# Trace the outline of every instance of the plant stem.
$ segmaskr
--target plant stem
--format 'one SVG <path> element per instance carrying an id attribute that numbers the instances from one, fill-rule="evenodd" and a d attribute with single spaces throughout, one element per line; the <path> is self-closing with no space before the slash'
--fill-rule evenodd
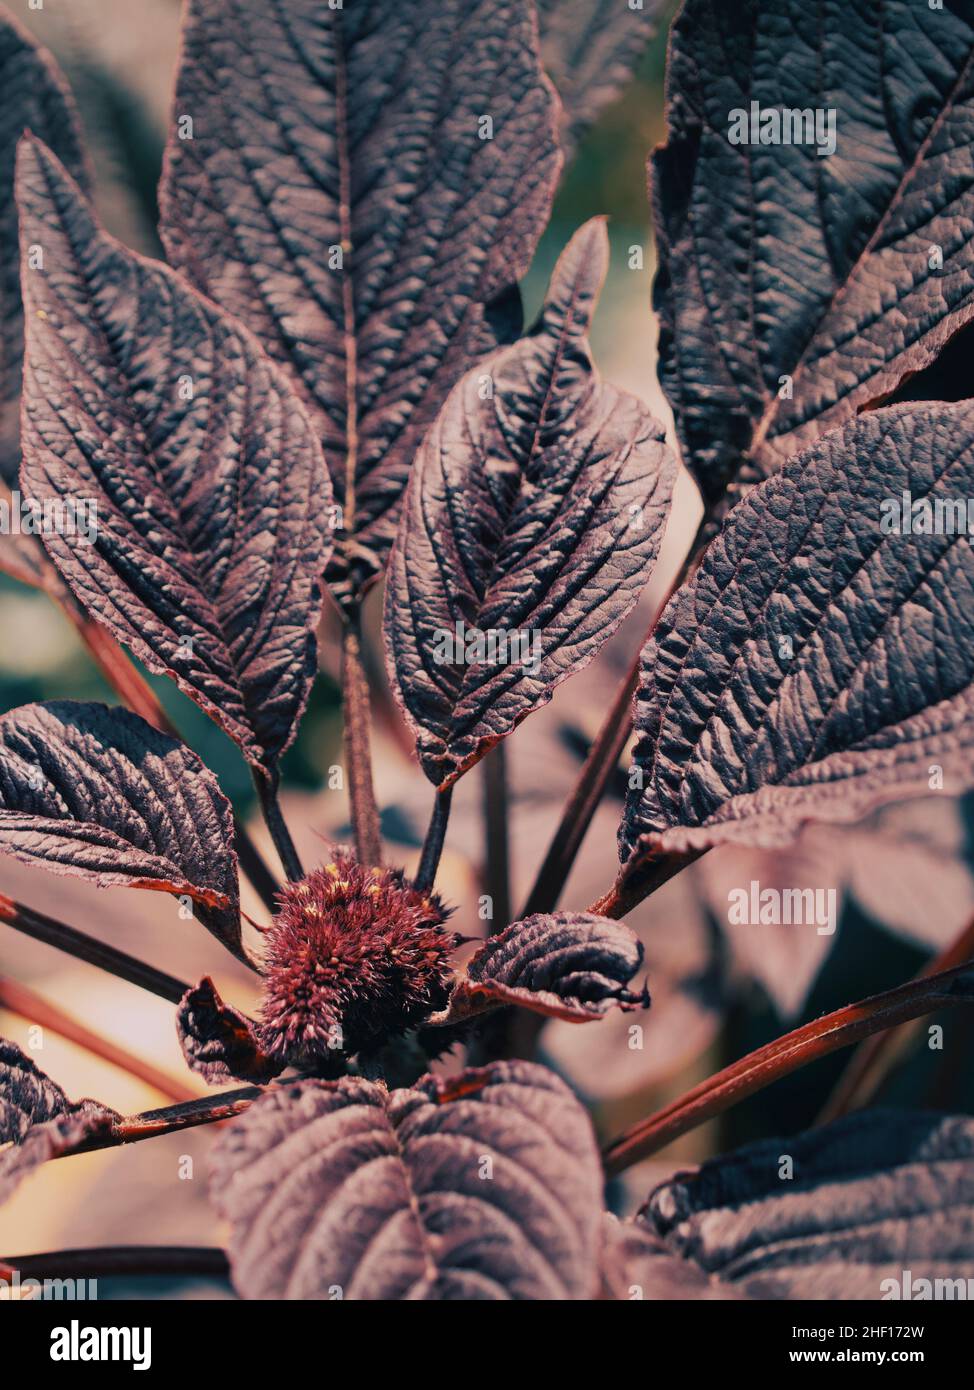
<path id="1" fill-rule="evenodd" d="M 41 1025 L 136 1077 L 176 1103 L 196 1098 L 197 1093 L 143 1059 L 88 1029 L 85 1025 L 27 987 L 0 976 L 0 1007 L 19 1015 L 30 1023 Z"/>
<path id="2" fill-rule="evenodd" d="M 679 571 L 657 605 L 647 631 L 593 744 L 563 811 L 561 819 L 520 917 L 540 912 L 552 912 L 556 907 L 584 837 L 633 729 L 633 701 L 639 680 L 642 650 L 653 634 L 663 611 L 672 596 L 686 581 L 697 566 L 711 537 L 710 517 L 706 511 Z"/>
<path id="3" fill-rule="evenodd" d="M 509 807 L 505 743 L 500 742 L 488 752 L 482 762 L 483 794 L 485 834 L 485 867 L 486 889 L 491 901 L 490 935 L 496 935 L 507 927 L 512 919 L 510 883 L 509 826 Z"/>
<path id="4" fill-rule="evenodd" d="M 73 1249 L 7 1257 L 0 1264 L 0 1276 L 7 1277 L 3 1270 L 18 1271 L 22 1280 L 29 1278 L 105 1278 L 115 1276 L 155 1276 L 192 1275 L 226 1278 L 230 1272 L 227 1257 L 222 1249 L 207 1247 L 151 1246 L 131 1245 Z"/>
<path id="5" fill-rule="evenodd" d="M 277 896 L 280 890 L 280 884 L 269 868 L 246 828 L 235 814 L 234 819 L 235 842 L 241 869 L 250 882 L 265 906 L 273 915 L 277 909 Z"/>
<path id="6" fill-rule="evenodd" d="M 342 678 L 345 758 L 349 785 L 349 801 L 356 855 L 363 865 L 378 866 L 382 863 L 380 824 L 372 778 L 369 689 L 362 662 L 362 649 L 359 607 L 346 616 L 342 645 Z"/>
<path id="7" fill-rule="evenodd" d="M 896 1028 L 876 1034 L 857 1048 L 817 1119 L 818 1124 L 827 1123 L 867 1104 L 878 1091 L 891 1070 L 903 1056 L 922 1025 L 917 1019 Z M 926 966 L 917 978 L 921 980 L 963 964 L 974 959 L 974 917 L 949 946 Z"/>
<path id="8" fill-rule="evenodd" d="M 111 1148 L 229 1119 L 243 1112 L 263 1093 L 260 1087 L 251 1086 L 228 1091 L 214 1097 L 206 1097 L 175 1105 L 145 1112 L 118 1120 L 107 1133 L 102 1133 L 58 1154 L 59 1158 Z"/>
<path id="9" fill-rule="evenodd" d="M 255 769 L 251 771 L 265 821 L 281 862 L 287 880 L 294 883 L 304 878 L 304 871 L 280 807 L 276 781 L 263 771 Z"/>
<path id="10" fill-rule="evenodd" d="M 613 1175 L 666 1146 L 675 1139 L 752 1094 L 821 1057 L 902 1022 L 944 1008 L 974 1003 L 974 966 L 965 964 L 839 1009 L 781 1037 L 715 1074 L 657 1113 L 639 1122 L 609 1144 L 603 1154 L 607 1175 Z"/>
<path id="11" fill-rule="evenodd" d="M 423 891 L 428 891 L 433 888 L 442 852 L 448 825 L 453 792 L 453 784 L 436 790 L 432 812 L 414 882 L 415 887 Z"/>
<path id="12" fill-rule="evenodd" d="M 668 852 L 641 859 L 638 854 L 621 870 L 612 889 L 588 908 L 589 912 L 619 920 L 678 873 L 701 857 L 705 850 L 691 850 L 682 852 Z"/>
<path id="13" fill-rule="evenodd" d="M 189 988 L 187 984 L 123 952 L 22 904 L 0 893 L 0 920 L 16 930 L 140 987 L 173 1004 L 178 1004 Z"/>

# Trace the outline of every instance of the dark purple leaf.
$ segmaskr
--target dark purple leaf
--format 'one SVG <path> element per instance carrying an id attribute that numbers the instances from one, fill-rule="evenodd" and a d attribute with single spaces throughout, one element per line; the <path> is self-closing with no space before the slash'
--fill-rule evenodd
<path id="1" fill-rule="evenodd" d="M 390 566 L 384 621 L 389 664 L 427 776 L 437 785 L 449 784 L 551 696 L 557 685 L 586 664 L 629 612 L 653 570 L 666 522 L 676 467 L 659 425 L 640 401 L 599 380 L 592 363 L 586 334 L 608 263 L 608 241 L 603 221 L 595 218 L 577 233 L 557 264 L 542 317 L 530 336 L 480 363 L 456 385 L 416 458 Z"/>
<path id="2" fill-rule="evenodd" d="M 617 98 L 630 79 L 650 40 L 655 36 L 657 16 L 665 9 L 665 0 L 646 0 L 643 9 L 633 9 L 626 0 L 538 0 L 542 60 L 563 102 L 563 140 L 569 149 L 573 148 L 606 107 Z"/>
<path id="3" fill-rule="evenodd" d="M 787 1299 L 869 1300 L 965 1297 L 974 1276 L 974 1122 L 967 1116 L 946 1117 L 917 1113 L 878 1111 L 853 1116 L 794 1138 L 765 1140 L 681 1175 L 654 1190 L 635 1227 L 687 1266 L 685 1277 L 644 1255 L 630 1282 L 645 1282 L 644 1298 L 671 1297 L 675 1281 L 701 1278 L 723 1291 L 718 1296 Z M 938 1294 L 933 1280 L 948 1280 Z"/>
<path id="4" fill-rule="evenodd" d="M 71 1103 L 57 1084 L 48 1077 L 12 1042 L 0 1038 L 0 1203 L 6 1201 L 22 1178 L 38 1165 L 61 1154 L 85 1139 L 110 1128 L 115 1114 L 90 1099 Z"/>
<path id="5" fill-rule="evenodd" d="M 489 938 L 469 961 L 465 977 L 458 980 L 442 1022 L 451 1022 L 495 1005 L 516 1005 L 575 1023 L 601 1018 L 614 1007 L 628 1010 L 648 1008 L 650 1002 L 648 990 L 633 992 L 627 987 L 643 961 L 642 943 L 626 925 L 589 913 L 559 912 L 549 915 L 537 914 L 515 923 L 496 936 Z"/>
<path id="6" fill-rule="evenodd" d="M 891 393 L 903 379 L 927 366 L 974 313 L 974 253 L 970 236 L 971 134 L 974 123 L 974 15 L 965 3 L 936 10 L 909 0 L 831 6 L 827 14 L 802 0 L 687 0 L 672 31 L 667 89 L 669 140 L 655 156 L 653 174 L 660 267 L 655 296 L 661 317 L 661 378 L 676 415 L 685 460 L 712 502 L 739 472 L 745 481 L 768 474 L 785 458 Z M 730 143 L 730 132 L 748 134 L 736 112 L 750 114 L 752 101 L 760 112 L 788 110 L 819 120 L 820 143 Z M 834 113 L 835 153 L 819 156 L 829 145 L 829 111 Z"/>
<path id="7" fill-rule="evenodd" d="M 270 1080 L 280 1072 L 283 1065 L 263 1052 L 256 1024 L 221 998 L 210 977 L 204 977 L 198 985 L 187 991 L 176 1010 L 177 1031 L 183 1054 L 188 1066 L 202 1075 L 210 1085 L 222 1085 L 231 1080 L 236 1079 L 262 1084 Z"/>
<path id="8" fill-rule="evenodd" d="M 79 126 L 70 92 L 51 55 L 4 9 L 0 9 L 0 89 L 4 93 L 0 118 L 0 499 L 19 517 L 19 504 L 10 498 L 10 489 L 18 490 L 20 455 L 20 401 L 24 339 L 17 210 L 13 194 L 17 143 L 27 127 L 53 148 L 81 185 L 87 187 L 88 177 Z M 45 587 L 53 579 L 42 550 L 34 535 L 11 530 L 0 534 L 0 567 L 23 582 Z"/>
<path id="9" fill-rule="evenodd" d="M 684 850 L 733 841 L 770 847 L 789 843 L 806 820 L 853 821 L 883 802 L 936 790 L 964 790 L 974 779 L 974 604 L 974 558 L 966 534 L 894 534 L 886 524 L 905 491 L 931 508 L 974 496 L 974 404 L 898 406 L 868 414 L 796 458 L 739 504 L 692 580 L 673 598 L 644 654 L 637 713 L 639 738 L 634 757 L 645 784 L 630 793 L 620 836 L 623 859 L 642 850 Z"/>
<path id="10" fill-rule="evenodd" d="M 640 1220 L 623 1222 L 608 1214 L 605 1218 L 605 1240 L 602 1261 L 603 1297 L 631 1301 L 673 1301 L 736 1300 L 746 1297 L 730 1284 L 707 1274 L 702 1268 L 669 1249 L 665 1242 L 653 1233 L 646 1222 Z"/>
<path id="11" fill-rule="evenodd" d="M 526 271 L 549 211 L 558 168 L 556 101 L 541 71 L 534 16 L 522 0 L 401 0 L 393 6 L 353 0 L 335 8 L 316 0 L 240 0 L 218 5 L 190 3 L 161 197 L 161 233 L 170 258 L 194 283 L 251 326 L 295 380 L 320 432 L 345 523 L 331 576 L 340 597 L 376 577 L 394 535 L 396 507 L 415 451 L 451 385 L 477 358 L 516 332 L 514 283 Z"/>
<path id="12" fill-rule="evenodd" d="M 601 1170 L 589 1119 L 562 1081 L 540 1066 L 515 1061 L 466 1072 L 442 1082 L 427 1076 L 412 1089 L 395 1091 L 365 1080 L 311 1081 L 270 1091 L 234 1124 L 217 1148 L 212 1185 L 214 1201 L 233 1227 L 230 1254 L 234 1286 L 247 1298 L 432 1300 L 581 1299 L 593 1296 L 601 1231 Z"/>
<path id="13" fill-rule="evenodd" d="M 25 863 L 90 880 L 100 885 L 156 889 L 190 897 L 198 904 L 201 920 L 235 953 L 242 956 L 236 858 L 233 846 L 232 810 L 212 774 L 191 750 L 130 712 L 97 704 L 59 701 L 21 707 L 0 718 L 0 851 Z"/>
<path id="14" fill-rule="evenodd" d="M 97 534 L 89 544 L 81 528 L 45 532 L 46 547 L 79 601 L 154 672 L 167 674 L 238 742 L 249 762 L 271 772 L 293 737 L 314 675 L 320 594 L 317 581 L 327 549 L 327 477 L 312 427 L 296 396 L 250 334 L 165 267 L 128 251 L 105 233 L 63 168 L 38 141 L 24 141 L 18 178 L 23 243 L 44 246 L 45 269 L 23 272 L 28 317 L 22 478 L 36 499 L 92 499 L 97 508 Z"/>

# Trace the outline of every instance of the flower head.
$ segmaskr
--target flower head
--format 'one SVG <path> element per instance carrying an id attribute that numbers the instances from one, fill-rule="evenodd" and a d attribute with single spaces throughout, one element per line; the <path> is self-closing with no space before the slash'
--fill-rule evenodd
<path id="1" fill-rule="evenodd" d="M 400 870 L 367 868 L 345 854 L 287 887 L 281 893 L 279 910 L 265 937 L 266 955 L 262 1039 L 265 1049 L 280 1060 L 312 1069 L 334 1061 L 338 1053 L 360 1051 L 405 1031 L 445 1005 L 452 971 L 448 961 L 456 937 L 443 929 L 448 913 L 437 896 L 414 888 Z"/>

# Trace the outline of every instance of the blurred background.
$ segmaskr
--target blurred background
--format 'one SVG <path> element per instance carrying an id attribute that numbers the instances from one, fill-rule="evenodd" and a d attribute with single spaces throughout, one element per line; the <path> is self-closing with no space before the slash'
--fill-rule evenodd
<path id="1" fill-rule="evenodd" d="M 713 852 L 645 903 L 628 919 L 644 940 L 653 1007 L 647 1015 L 616 1015 L 589 1027 L 548 1024 L 541 1051 L 589 1104 L 601 1136 L 608 1138 L 721 1066 L 810 1017 L 907 979 L 955 938 L 974 910 L 973 804 L 934 796 L 889 809 L 856 828 L 814 828 L 791 850 L 773 854 L 730 849 Z M 158 256 L 155 197 L 177 49 L 180 7 L 176 0 L 48 0 L 41 12 L 15 0 L 16 15 L 54 52 L 76 95 L 95 168 L 100 212 L 110 230 L 138 251 Z M 523 289 L 528 322 L 538 310 L 554 260 L 574 230 L 593 214 L 609 214 L 613 268 L 594 322 L 593 349 L 602 375 L 643 398 L 673 433 L 670 413 L 655 378 L 657 328 L 650 301 L 654 262 L 646 187 L 646 155 L 664 135 L 663 80 L 667 11 L 622 95 L 605 108 L 568 165 L 552 220 Z M 200 1130 L 47 1166 L 0 1211 L 0 1255 L 111 1243 L 216 1245 L 224 1238 L 205 1198 L 205 1159 L 212 1132 Z M 207 1090 L 182 1062 L 169 1005 L 0 926 L 0 975 L 16 981 L 165 1073 L 150 1085 L 14 1011 L 0 1012 L 0 1032 L 20 1044 L 74 1098 L 89 1094 L 127 1114 Z M 521 726 L 506 744 L 512 907 L 522 904 L 589 746 L 695 529 L 699 508 L 693 484 L 682 476 L 659 570 L 639 608 L 586 672 L 561 687 L 552 703 Z M 253 978 L 163 895 L 125 890 L 104 891 L 5 862 L 0 865 L 0 891 L 128 950 L 191 983 L 210 972 L 223 996 L 244 1009 L 254 1006 Z M 345 792 L 334 784 L 342 756 L 336 621 L 326 612 L 321 635 L 321 677 L 285 768 L 285 813 L 306 866 L 321 862 L 348 830 Z M 0 576 L 0 711 L 34 700 L 67 697 L 115 702 L 66 621 L 45 596 Z M 791 1133 L 815 1121 L 849 1055 L 841 1052 L 770 1088 L 631 1172 L 609 1194 L 619 1213 L 631 1213 L 659 1177 L 754 1136 Z M 368 616 L 376 685 L 375 774 L 390 862 L 415 865 L 432 796 L 384 688 L 378 636 L 381 595 L 375 592 Z M 883 1101 L 958 1110 L 974 1106 L 965 1018 L 960 1012 L 940 1018 L 947 1037 L 942 1052 L 912 1044 L 884 1087 Z M 475 905 L 484 885 L 483 776 L 476 770 L 458 787 L 440 881 L 461 933 L 483 934 Z M 820 937 L 813 927 L 732 927 L 727 892 L 754 879 L 765 885 L 836 888 L 841 910 L 837 933 Z M 172 684 L 149 678 L 171 719 L 210 766 L 269 858 L 274 857 L 254 810 L 249 776 L 233 745 Z M 615 834 L 626 784 L 625 758 L 584 844 L 561 905 L 580 909 L 609 888 L 616 868 Z M 221 1286 L 144 1281 L 123 1291 L 149 1296 L 225 1295 Z M 244 909 L 257 921 L 267 920 L 259 901 L 245 888 Z"/>

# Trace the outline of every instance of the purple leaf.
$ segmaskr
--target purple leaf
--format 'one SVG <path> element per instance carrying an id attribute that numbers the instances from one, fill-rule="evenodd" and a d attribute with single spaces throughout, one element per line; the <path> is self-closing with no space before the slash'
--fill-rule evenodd
<path id="1" fill-rule="evenodd" d="M 675 412 L 684 459 L 713 503 L 739 471 L 745 481 L 766 475 L 790 455 L 892 393 L 905 378 L 923 369 L 974 314 L 974 253 L 970 237 L 971 127 L 974 120 L 974 18 L 966 6 L 936 12 L 907 0 L 887 0 L 881 5 L 835 5 L 827 15 L 799 0 L 746 0 L 728 7 L 717 0 L 687 0 L 672 30 L 667 88 L 669 138 L 654 159 L 655 218 L 660 261 L 655 297 L 661 318 L 661 379 Z M 800 143 L 731 143 L 730 134 L 749 136 L 752 102 L 759 113 L 803 112 L 819 123 L 816 131 L 800 129 Z"/>
<path id="2" fill-rule="evenodd" d="M 88 175 L 78 122 L 70 92 L 51 55 L 5 10 L 0 9 L 0 89 L 4 93 L 0 120 L 0 499 L 11 508 L 10 489 L 18 489 L 20 457 L 20 406 L 24 330 L 20 283 L 20 253 L 14 183 L 17 142 L 28 127 L 55 151 L 82 186 L 87 186 Z M 11 531 L 0 534 L 0 568 L 26 583 L 44 587 L 51 579 L 43 552 L 34 535 Z"/>
<path id="3" fill-rule="evenodd" d="M 974 494 L 974 404 L 955 405 L 899 406 L 870 413 L 798 457 L 738 504 L 692 580 L 673 598 L 645 652 L 637 709 L 639 740 L 633 757 L 645 784 L 630 793 L 619 838 L 623 859 L 642 851 L 701 849 L 726 841 L 770 847 L 790 843 L 806 820 L 855 821 L 883 802 L 939 790 L 964 789 L 974 780 L 974 634 L 971 629 L 974 559 L 966 534 L 894 534 L 886 525 L 906 491 L 935 511 Z"/>
<path id="4" fill-rule="evenodd" d="M 60 701 L 21 707 L 0 717 L 0 851 L 25 863 L 88 879 L 100 885 L 155 889 L 191 897 L 198 904 L 202 922 L 230 949 L 243 958 L 231 808 L 212 774 L 191 750 L 130 712 L 97 704 Z"/>
<path id="5" fill-rule="evenodd" d="M 238 0 L 218 7 L 193 1 L 189 9 L 161 196 L 161 232 L 169 257 L 202 289 L 252 327 L 293 378 L 319 429 L 345 525 L 330 576 L 339 597 L 349 597 L 377 576 L 394 535 L 396 507 L 415 451 L 451 385 L 477 358 L 517 332 L 515 281 L 525 273 L 546 220 L 560 163 L 556 135 L 556 100 L 541 71 L 534 15 L 520 0 L 402 0 L 393 6 L 350 0 L 338 9 L 312 0 Z"/>
<path id="6" fill-rule="evenodd" d="M 33 139 L 23 141 L 18 180 L 23 244 L 44 247 L 44 271 L 24 269 L 28 321 L 22 478 L 38 500 L 91 499 L 96 506 L 97 534 L 87 541 L 81 528 L 46 531 L 46 548 L 79 601 L 154 672 L 167 674 L 235 739 L 250 762 L 270 774 L 295 733 L 316 668 L 315 629 L 321 605 L 317 579 L 325 559 L 327 478 L 309 419 L 283 376 L 248 333 L 168 269 L 128 251 L 100 229 L 88 204 L 50 152 Z"/>
<path id="7" fill-rule="evenodd" d="M 92 1100 L 71 1103 L 59 1086 L 48 1077 L 12 1042 L 0 1038 L 0 1203 L 6 1201 L 20 1181 L 36 1166 L 63 1153 L 86 1139 L 111 1128 L 115 1114 Z"/>
<path id="8" fill-rule="evenodd" d="M 588 663 L 634 605 L 653 570 L 666 522 L 676 466 L 659 425 L 640 401 L 599 380 L 592 363 L 586 334 L 609 260 L 604 221 L 595 218 L 577 233 L 557 264 L 541 320 L 529 336 L 479 364 L 456 385 L 417 456 L 390 565 L 385 612 L 387 659 L 427 777 L 440 786 L 453 781 L 551 695 L 558 684 Z"/>
<path id="9" fill-rule="evenodd" d="M 645 1221 L 620 1222 L 616 1217 L 607 1214 L 605 1218 L 605 1242 L 602 1261 L 603 1297 L 631 1301 L 665 1301 L 738 1300 L 746 1297 L 730 1284 L 707 1274 L 702 1268 L 669 1249 L 664 1241 L 653 1233 Z"/>
<path id="10" fill-rule="evenodd" d="M 412 1089 L 395 1091 L 365 1080 L 311 1081 L 270 1091 L 230 1128 L 216 1150 L 211 1193 L 222 1215 L 232 1223 L 230 1257 L 236 1290 L 248 1298 L 431 1300 L 582 1299 L 593 1296 L 601 1232 L 599 1159 L 588 1117 L 562 1082 L 542 1067 L 517 1061 L 466 1072 L 442 1082 L 427 1076 Z"/>
<path id="11" fill-rule="evenodd" d="M 576 146 L 604 108 L 616 100 L 630 79 L 656 29 L 656 20 L 665 7 L 665 0 L 646 0 L 645 8 L 634 10 L 626 0 L 537 0 L 541 38 L 541 50 L 545 68 L 554 83 L 563 103 L 563 141 L 569 150 Z"/>
<path id="12" fill-rule="evenodd" d="M 549 915 L 537 914 L 515 923 L 487 940 L 468 963 L 466 975 L 458 981 L 445 1014 L 430 1021 L 449 1023 L 496 1005 L 516 1005 L 572 1022 L 584 1022 L 601 1018 L 614 1007 L 629 1010 L 648 1008 L 650 1001 L 648 991 L 631 992 L 628 986 L 643 960 L 642 943 L 626 925 L 589 913 L 560 912 Z"/>
<path id="13" fill-rule="evenodd" d="M 261 1084 L 270 1080 L 280 1072 L 283 1065 L 263 1052 L 256 1024 L 239 1011 L 223 1001 L 209 977 L 204 977 L 198 985 L 187 991 L 176 1010 L 177 1030 L 182 1051 L 188 1066 L 199 1073 L 212 1085 L 224 1085 L 228 1080 L 238 1079 Z"/>
<path id="14" fill-rule="evenodd" d="M 675 1279 L 701 1277 L 722 1291 L 719 1296 L 808 1300 L 956 1297 L 957 1282 L 974 1280 L 974 1124 L 967 1116 L 947 1117 L 892 1111 L 877 1111 L 854 1116 L 794 1138 L 765 1140 L 679 1176 L 655 1189 L 634 1227 L 686 1265 L 686 1276 L 675 1275 L 664 1260 L 643 1262 L 644 1298 L 671 1297 Z M 935 1294 L 932 1282 L 925 1293 L 919 1281 L 946 1279 L 955 1292 Z"/>

